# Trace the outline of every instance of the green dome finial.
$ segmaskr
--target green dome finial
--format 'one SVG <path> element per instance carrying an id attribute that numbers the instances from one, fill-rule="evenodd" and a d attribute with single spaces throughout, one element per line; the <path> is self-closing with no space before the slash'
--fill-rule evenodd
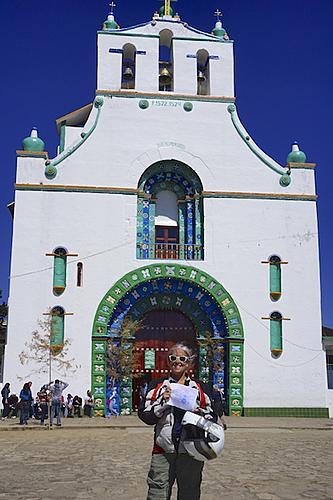
<path id="1" fill-rule="evenodd" d="M 23 150 L 26 151 L 36 152 L 40 152 L 44 151 L 45 147 L 45 143 L 42 139 L 38 137 L 38 132 L 36 127 L 32 127 L 31 134 L 23 140 Z"/>
<path id="2" fill-rule="evenodd" d="M 222 13 L 218 8 L 214 14 L 217 18 L 217 23 L 216 21 L 215 27 L 212 32 L 213 35 L 220 38 L 227 38 L 227 34 L 225 29 L 223 28 L 222 23 L 220 18 L 222 15 Z"/>
<path id="3" fill-rule="evenodd" d="M 299 149 L 299 145 L 295 140 L 292 145 L 292 149 L 287 158 L 287 163 L 306 163 L 307 158 L 305 153 Z"/>
<path id="4" fill-rule="evenodd" d="M 114 12 L 114 8 L 116 5 L 113 1 L 109 4 L 111 9 L 109 14 L 106 20 L 103 25 L 103 30 L 115 30 L 121 28 L 115 20 Z"/>

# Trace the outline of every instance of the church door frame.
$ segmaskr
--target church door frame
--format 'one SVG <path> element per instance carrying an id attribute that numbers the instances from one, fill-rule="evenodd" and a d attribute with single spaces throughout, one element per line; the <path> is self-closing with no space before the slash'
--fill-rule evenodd
<path id="1" fill-rule="evenodd" d="M 114 310 L 125 295 L 131 292 L 135 293 L 135 288 L 140 284 L 164 278 L 182 280 L 194 284 L 210 296 L 218 306 L 224 316 L 227 333 L 223 340 L 227 343 L 228 351 L 228 405 L 231 416 L 241 416 L 243 409 L 244 370 L 244 338 L 242 320 L 236 304 L 232 297 L 219 282 L 207 273 L 195 267 L 177 264 L 166 264 L 158 263 L 138 268 L 131 271 L 118 280 L 107 293 L 99 304 L 93 323 L 92 340 L 92 352 L 91 385 L 95 400 L 95 416 L 105 416 L 106 412 L 107 344 L 108 337 L 107 330 L 110 319 Z"/>

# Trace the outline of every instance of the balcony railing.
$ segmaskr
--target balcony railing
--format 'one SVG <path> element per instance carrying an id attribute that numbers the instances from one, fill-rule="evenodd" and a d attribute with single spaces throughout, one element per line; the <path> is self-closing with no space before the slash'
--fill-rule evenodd
<path id="1" fill-rule="evenodd" d="M 179 244 L 173 243 L 167 244 L 163 243 L 147 244 L 142 243 L 137 246 L 137 258 L 142 259 L 148 259 L 152 260 L 159 259 L 166 260 L 164 259 L 179 260 L 203 260 L 204 256 L 204 248 L 202 245 L 186 244 Z"/>

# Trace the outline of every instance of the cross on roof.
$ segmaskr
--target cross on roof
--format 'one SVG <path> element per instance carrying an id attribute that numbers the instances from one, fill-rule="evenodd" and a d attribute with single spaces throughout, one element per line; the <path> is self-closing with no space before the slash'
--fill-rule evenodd
<path id="1" fill-rule="evenodd" d="M 220 16 L 222 16 L 222 13 L 218 8 L 214 14 L 217 18 L 219 22 L 220 19 Z"/>
<path id="2" fill-rule="evenodd" d="M 111 9 L 110 13 L 113 14 L 113 10 L 115 6 L 116 8 L 116 4 L 112 1 L 109 5 Z"/>

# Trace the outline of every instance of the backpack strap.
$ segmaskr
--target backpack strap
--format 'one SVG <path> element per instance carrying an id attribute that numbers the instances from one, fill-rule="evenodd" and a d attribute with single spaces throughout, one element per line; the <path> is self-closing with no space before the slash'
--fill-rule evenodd
<path id="1" fill-rule="evenodd" d="M 198 387 L 200 399 L 200 408 L 206 408 L 206 400 L 204 392 L 199 382 L 196 382 Z"/>
<path id="2" fill-rule="evenodd" d="M 156 401 L 157 395 L 157 394 L 159 390 L 163 385 L 164 381 L 159 383 L 158 383 L 154 390 L 154 391 L 151 398 L 151 402 L 152 402 Z"/>

